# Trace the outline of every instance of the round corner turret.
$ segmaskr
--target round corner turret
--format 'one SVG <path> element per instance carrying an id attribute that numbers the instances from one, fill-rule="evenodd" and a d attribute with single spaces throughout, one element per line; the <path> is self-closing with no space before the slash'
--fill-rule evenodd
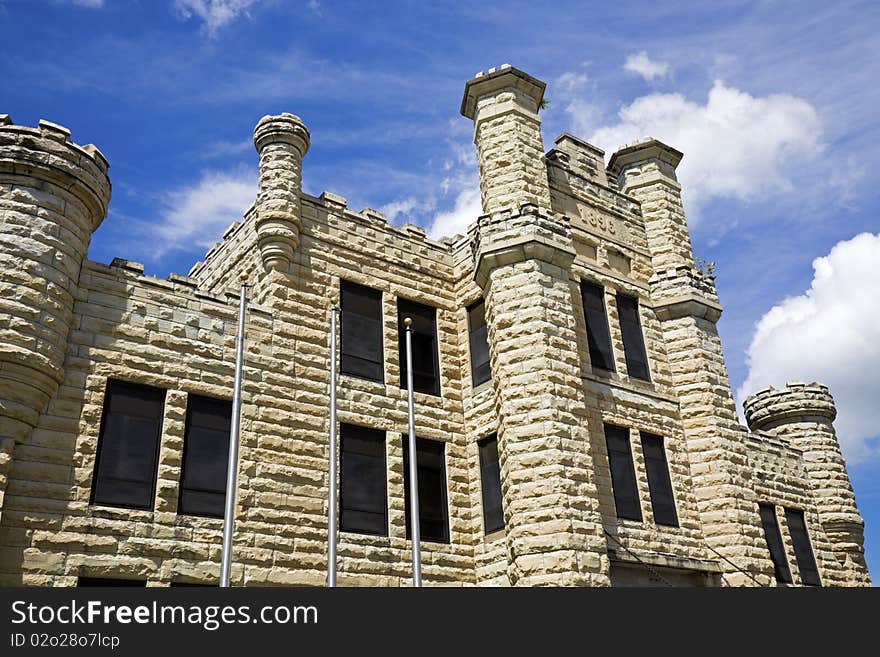
<path id="1" fill-rule="evenodd" d="M 767 430 L 786 424 L 808 421 L 819 421 L 831 423 L 835 420 L 837 412 L 833 398 L 827 386 L 816 382 L 808 384 L 800 382 L 790 382 L 782 389 L 766 387 L 749 396 L 743 403 L 744 414 L 750 430 L 755 431 Z"/>

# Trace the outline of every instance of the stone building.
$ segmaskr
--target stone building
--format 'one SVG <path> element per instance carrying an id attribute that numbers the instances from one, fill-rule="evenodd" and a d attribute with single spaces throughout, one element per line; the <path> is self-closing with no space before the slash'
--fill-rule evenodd
<path id="1" fill-rule="evenodd" d="M 218 582 L 239 279 L 250 279 L 239 479 L 232 574 L 233 585 L 324 585 L 326 577 L 331 300 L 341 302 L 339 406 L 341 450 L 339 584 L 405 586 L 411 583 L 404 444 L 408 416 L 399 345 L 403 317 L 414 319 L 414 376 L 425 585 L 869 585 L 860 516 L 834 431 L 835 405 L 827 388 L 817 383 L 764 389 L 744 402 L 749 431 L 738 422 L 716 326 L 721 312 L 712 274 L 695 265 L 675 171 L 683 154 L 653 138 L 620 149 L 605 164 L 602 150 L 564 133 L 545 154 L 539 126 L 545 83 L 507 65 L 467 81 L 461 111 L 474 125 L 483 211 L 466 235 L 432 242 L 417 225 L 392 226 L 375 210 L 354 211 L 335 193 L 313 197 L 301 191 L 301 167 L 311 140 L 306 125 L 291 113 L 261 118 L 253 135 L 261 166 L 256 202 L 187 275 L 152 278 L 135 262 L 117 258 L 108 265 L 86 259 L 90 238 L 105 216 L 110 196 L 108 163 L 97 148 L 72 143 L 68 129 L 42 120 L 36 129 L 0 119 L 0 584 L 66 586 L 116 582 L 154 586 Z"/>

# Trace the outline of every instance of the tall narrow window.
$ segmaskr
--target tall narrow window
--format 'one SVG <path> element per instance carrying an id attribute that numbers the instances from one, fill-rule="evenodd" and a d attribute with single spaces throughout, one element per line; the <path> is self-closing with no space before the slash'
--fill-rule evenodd
<path id="1" fill-rule="evenodd" d="M 616 509 L 619 518 L 641 521 L 642 517 L 629 435 L 629 430 L 625 428 L 606 424 L 604 428 Z"/>
<path id="2" fill-rule="evenodd" d="M 581 280 L 581 290 L 587 333 L 589 351 L 592 367 L 610 371 L 615 371 L 614 360 L 604 296 L 604 290 L 601 286 Z"/>
<path id="3" fill-rule="evenodd" d="M 422 540 L 427 541 L 445 543 L 449 543 L 449 534 L 445 466 L 445 442 L 417 439 L 417 466 L 420 534 Z M 408 436 L 403 435 L 406 534 L 407 538 L 411 537 L 409 497 L 410 497 Z"/>
<path id="4" fill-rule="evenodd" d="M 628 373 L 630 377 L 646 380 L 650 380 L 650 376 L 642 329 L 640 324 L 638 298 L 632 297 L 618 293 L 616 299 Z"/>
<path id="5" fill-rule="evenodd" d="M 342 312 L 341 317 L 341 358 L 340 369 L 341 373 L 380 382 L 384 382 L 382 323 L 382 295 L 380 291 L 342 280 L 340 294 Z"/>
<path id="6" fill-rule="evenodd" d="M 478 442 L 478 446 L 480 462 L 482 496 L 485 534 L 489 534 L 503 529 L 505 525 L 503 515 L 502 496 L 500 476 L 500 469 L 496 436 L 492 435 Z"/>
<path id="7" fill-rule="evenodd" d="M 152 508 L 157 474 L 158 454 L 165 395 L 165 390 L 147 386 L 108 380 L 100 435 L 98 443 L 91 498 L 93 504 L 145 509 Z"/>
<path id="8" fill-rule="evenodd" d="M 178 511 L 182 514 L 222 518 L 224 513 L 227 477 L 229 443 L 232 405 L 230 401 L 190 395 L 188 399 L 179 504 Z"/>
<path id="9" fill-rule="evenodd" d="M 642 432 L 641 437 L 654 519 L 656 524 L 676 527 L 679 526 L 664 444 L 664 437 Z"/>
<path id="10" fill-rule="evenodd" d="M 785 515 L 795 552 L 796 559 L 802 582 L 806 585 L 821 586 L 818 570 L 805 522 L 803 511 L 799 510 L 786 508 Z"/>
<path id="11" fill-rule="evenodd" d="M 764 535 L 774 567 L 775 577 L 778 583 L 791 583 L 792 579 L 775 511 L 774 505 L 760 503 L 759 509 Z"/>
<path id="12" fill-rule="evenodd" d="M 481 300 L 467 308 L 468 320 L 470 349 L 472 382 L 472 386 L 475 387 L 491 379 L 491 375 L 487 329 L 485 317 L 485 303 Z"/>
<path id="13" fill-rule="evenodd" d="M 387 525 L 386 440 L 384 431 L 353 425 L 342 424 L 340 428 L 341 439 L 340 488 L 340 530 L 351 532 L 386 536 L 388 532 Z"/>
<path id="14" fill-rule="evenodd" d="M 401 377 L 400 384 L 403 389 L 407 387 L 406 335 L 404 319 L 408 317 L 412 319 L 412 343 L 413 385 L 415 391 L 435 395 L 440 395 L 439 361 L 437 343 L 436 318 L 436 309 L 419 303 L 403 299 L 398 299 L 399 356 Z"/>

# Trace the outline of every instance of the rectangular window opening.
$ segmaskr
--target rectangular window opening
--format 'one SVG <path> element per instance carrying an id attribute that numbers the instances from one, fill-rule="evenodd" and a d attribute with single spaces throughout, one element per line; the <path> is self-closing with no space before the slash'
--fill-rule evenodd
<path id="1" fill-rule="evenodd" d="M 656 524 L 675 527 L 679 526 L 673 492 L 665 450 L 663 437 L 643 432 L 641 437 L 654 519 Z"/>
<path id="2" fill-rule="evenodd" d="M 487 328 L 485 316 L 485 305 L 482 299 L 467 308 L 469 335 L 471 364 L 472 386 L 475 387 L 491 379 L 491 372 Z"/>
<path id="3" fill-rule="evenodd" d="M 642 521 L 642 516 L 631 448 L 629 430 L 625 428 L 606 424 L 604 427 L 616 510 L 619 518 L 638 521 Z"/>
<path id="4" fill-rule="evenodd" d="M 481 483 L 484 523 L 484 530 L 487 535 L 503 529 L 505 525 L 504 521 L 497 436 L 492 435 L 477 442 L 480 461 Z"/>
<path id="5" fill-rule="evenodd" d="M 340 494 L 339 498 L 340 514 L 339 526 L 341 531 L 382 536 L 388 536 L 387 512 L 386 435 L 384 431 L 355 425 L 341 424 L 340 429 Z"/>
<path id="6" fill-rule="evenodd" d="M 229 444 L 232 409 L 232 401 L 192 395 L 188 397 L 178 513 L 188 515 L 219 518 L 224 517 L 229 451 Z"/>
<path id="7" fill-rule="evenodd" d="M 616 299 L 628 374 L 631 377 L 647 381 L 650 380 L 648 361 L 639 315 L 639 304 L 637 298 L 618 293 Z"/>
<path id="8" fill-rule="evenodd" d="M 764 535 L 774 567 L 774 574 L 778 583 L 792 583 L 792 576 L 786 556 L 783 542 L 775 511 L 775 507 L 769 504 L 759 503 L 759 511 Z"/>
<path id="9" fill-rule="evenodd" d="M 436 322 L 436 309 L 419 303 L 400 298 L 398 302 L 398 331 L 399 335 L 400 383 L 401 388 L 407 389 L 406 332 L 404 322 L 405 318 L 412 318 L 412 343 L 413 391 L 439 396 L 440 390 L 439 361 Z"/>
<path id="10" fill-rule="evenodd" d="M 608 320 L 604 298 L 604 288 L 588 281 L 581 280 L 581 290 L 587 334 L 590 359 L 593 367 L 611 372 L 615 371 L 615 367 Z"/>
<path id="11" fill-rule="evenodd" d="M 822 586 L 806 525 L 803 511 L 795 509 L 785 508 L 785 515 L 795 552 L 796 560 L 803 584 L 811 586 Z"/>
<path id="12" fill-rule="evenodd" d="M 421 540 L 430 542 L 449 543 L 449 532 L 445 464 L 445 443 L 417 438 L 416 448 L 417 452 L 416 458 L 418 482 L 419 518 Z M 406 534 L 407 539 L 411 539 L 410 508 L 409 453 L 408 436 L 404 434 L 403 439 Z"/>
<path id="13" fill-rule="evenodd" d="M 382 293 L 377 290 L 343 280 L 340 285 L 341 325 L 341 350 L 340 373 L 379 382 L 384 382 L 384 361 L 382 327 Z"/>
<path id="14" fill-rule="evenodd" d="M 157 474 L 159 447 L 165 396 L 165 390 L 153 387 L 108 379 L 104 404 L 91 493 L 91 504 L 138 509 L 149 509 L 153 508 Z"/>

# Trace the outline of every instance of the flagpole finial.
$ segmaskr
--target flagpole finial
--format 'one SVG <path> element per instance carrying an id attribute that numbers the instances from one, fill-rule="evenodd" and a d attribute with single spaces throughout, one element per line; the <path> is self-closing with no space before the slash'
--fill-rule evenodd
<path id="1" fill-rule="evenodd" d="M 412 323 L 412 319 L 410 317 L 406 317 L 405 319 L 404 317 L 404 324 L 407 329 L 411 328 Z"/>
<path id="2" fill-rule="evenodd" d="M 243 284 L 247 283 L 248 279 L 248 275 L 246 272 L 242 272 L 239 276 L 239 281 Z"/>

